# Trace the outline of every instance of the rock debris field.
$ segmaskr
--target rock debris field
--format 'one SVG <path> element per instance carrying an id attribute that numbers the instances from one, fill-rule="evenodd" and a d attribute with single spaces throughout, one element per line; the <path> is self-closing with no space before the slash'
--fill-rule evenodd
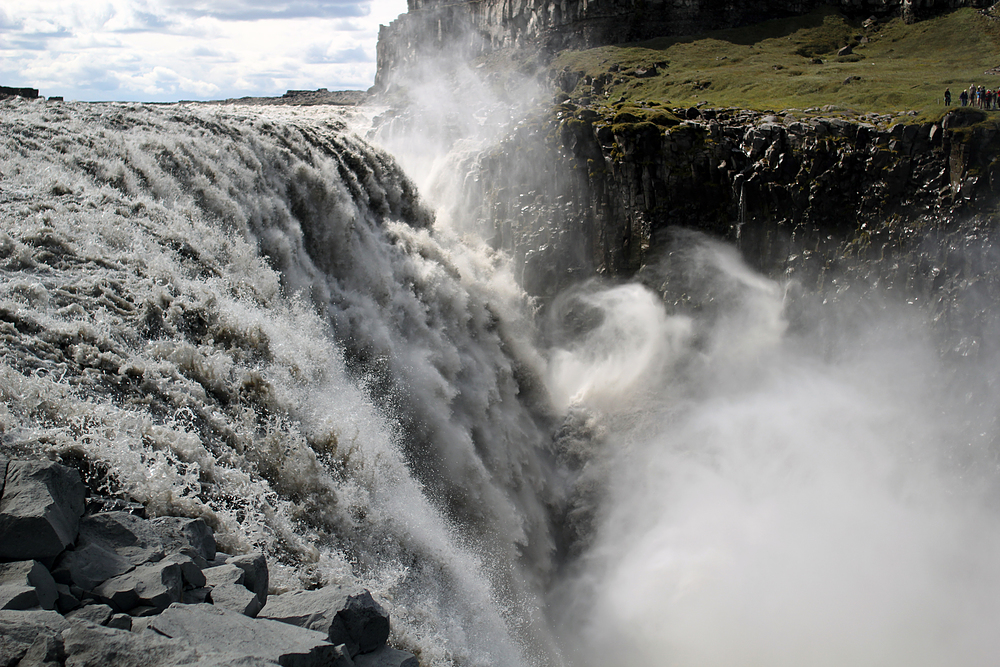
<path id="1" fill-rule="evenodd" d="M 141 506 L 120 501 L 108 503 L 87 502 L 87 490 L 77 470 L 49 461 L 10 460 L 0 456 L 0 667 L 57 666 L 127 666 L 216 665 L 307 667 L 418 667 L 417 657 L 386 645 L 391 625 L 388 614 L 366 589 L 326 588 L 268 596 L 268 571 L 264 554 L 228 555 L 217 551 L 212 529 L 201 519 L 174 517 L 144 518 Z M 114 511 L 91 511 L 87 508 L 117 506 Z"/>

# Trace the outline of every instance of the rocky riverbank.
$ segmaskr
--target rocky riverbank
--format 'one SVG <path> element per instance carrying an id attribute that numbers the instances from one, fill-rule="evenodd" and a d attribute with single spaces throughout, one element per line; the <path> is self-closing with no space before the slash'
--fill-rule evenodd
<path id="1" fill-rule="evenodd" d="M 78 471 L 51 461 L 0 459 L 0 637 L 0 667 L 114 665 L 279 665 L 302 667 L 417 667 L 416 657 L 386 645 L 390 630 L 389 615 L 367 590 L 332 587 L 269 596 L 268 571 L 264 554 L 230 555 L 217 551 L 212 529 L 201 519 L 166 517 L 146 519 L 141 505 L 113 498 L 89 497 Z"/>

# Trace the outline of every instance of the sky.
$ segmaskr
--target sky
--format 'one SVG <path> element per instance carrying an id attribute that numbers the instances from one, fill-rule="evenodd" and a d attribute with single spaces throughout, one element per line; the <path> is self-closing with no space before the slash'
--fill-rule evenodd
<path id="1" fill-rule="evenodd" d="M 379 24 L 387 24 L 406 11 L 406 0 L 0 0 L 0 86 L 38 88 L 42 96 L 63 96 L 66 100 L 163 102 L 280 95 L 291 89 L 365 90 L 373 84 L 375 71 L 375 51 Z"/>

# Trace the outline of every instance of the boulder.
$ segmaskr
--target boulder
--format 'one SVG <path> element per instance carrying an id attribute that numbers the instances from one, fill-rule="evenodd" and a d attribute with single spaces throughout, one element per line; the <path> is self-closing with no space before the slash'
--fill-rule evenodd
<path id="1" fill-rule="evenodd" d="M 56 610 L 64 614 L 81 606 L 81 601 L 72 591 L 70 586 L 64 584 L 56 583 L 57 596 L 56 605 Z"/>
<path id="2" fill-rule="evenodd" d="M 199 656 L 195 649 L 185 642 L 166 638 L 152 632 L 135 633 L 115 628 L 104 627 L 88 623 L 73 623 L 63 635 L 64 649 L 66 656 L 65 667 L 173 667 L 177 665 L 196 663 Z"/>
<path id="3" fill-rule="evenodd" d="M 196 561 L 200 558 L 210 562 L 215 558 L 216 546 L 213 530 L 201 519 L 195 519 L 180 517 L 159 517 L 151 521 L 162 536 L 168 552 L 178 552 L 185 553 L 194 557 Z M 203 568 L 206 564 L 204 561 L 199 563 Z"/>
<path id="4" fill-rule="evenodd" d="M 266 565 L 262 555 L 236 558 L 223 565 L 204 570 L 208 585 L 212 586 L 211 598 L 214 605 L 255 618 L 264 604 L 261 598 L 247 583 L 248 576 L 258 587 L 262 584 L 266 587 L 267 577 Z M 263 564 L 263 573 L 259 568 Z M 263 599 L 266 600 L 266 588 Z"/>
<path id="5" fill-rule="evenodd" d="M 330 586 L 313 591 L 297 591 L 270 597 L 257 617 L 275 620 L 323 632 L 333 644 L 346 644 L 352 657 L 360 653 L 372 652 L 384 644 L 389 634 L 390 623 L 388 614 L 365 589 L 349 589 L 336 586 Z"/>
<path id="6" fill-rule="evenodd" d="M 82 544 L 75 549 L 64 553 L 53 570 L 53 575 L 59 583 L 75 585 L 86 591 L 91 591 L 108 579 L 124 574 L 134 568 L 134 564 L 124 557 L 100 544 L 91 542 Z"/>
<path id="7" fill-rule="evenodd" d="M 256 594 L 262 606 L 267 602 L 269 582 L 269 576 L 266 559 L 263 553 L 254 553 L 230 558 L 227 562 L 243 570 L 245 574 L 243 585 Z"/>
<path id="8" fill-rule="evenodd" d="M 17 609 L 24 610 L 38 607 L 49 610 L 54 609 L 58 594 L 56 583 L 47 569 L 40 562 L 32 560 L 7 563 L 0 563 L 0 609 Z"/>
<path id="9" fill-rule="evenodd" d="M 71 624 L 56 612 L 39 610 L 23 611 L 0 610 L 0 667 L 8 667 L 17 664 L 25 655 L 39 636 L 45 636 L 58 639 L 63 631 L 68 630 Z"/>
<path id="10" fill-rule="evenodd" d="M 98 625 L 106 625 L 113 615 L 114 611 L 109 605 L 103 604 L 85 605 L 65 615 L 67 619 L 91 623 Z"/>
<path id="11" fill-rule="evenodd" d="M 257 616 L 263 606 L 256 595 L 241 584 L 223 584 L 211 588 L 211 602 L 217 607 L 242 614 L 252 618 Z"/>
<path id="12" fill-rule="evenodd" d="M 151 621 L 150 628 L 169 638 L 176 639 L 210 653 L 211 657 L 234 659 L 243 656 L 276 662 L 285 667 L 323 667 L 333 664 L 344 655 L 342 651 L 327 641 L 322 633 L 273 621 L 254 619 L 205 604 L 193 605 L 174 604 Z"/>
<path id="13" fill-rule="evenodd" d="M 62 637 L 43 634 L 38 634 L 18 664 L 18 667 L 62 667 L 65 660 L 65 656 Z"/>
<path id="14" fill-rule="evenodd" d="M 237 584 L 243 587 L 246 575 L 244 570 L 234 565 L 228 564 L 210 568 L 203 571 L 207 584 L 214 587 L 230 584 Z"/>
<path id="15" fill-rule="evenodd" d="M 49 461 L 12 461 L 7 464 L 3 493 L 0 504 L 0 560 L 27 560 L 49 558 L 57 555 L 76 540 L 80 518 L 83 514 L 86 489 L 77 471 Z"/>
<path id="16" fill-rule="evenodd" d="M 142 565 L 127 573 L 108 580 L 94 590 L 95 595 L 109 604 L 119 612 L 128 612 L 140 606 L 147 606 L 159 610 L 167 608 L 171 603 L 180 601 L 183 593 L 183 578 L 181 564 L 168 560 Z"/>
<path id="17" fill-rule="evenodd" d="M 355 667 L 419 667 L 419 663 L 417 659 L 413 654 L 387 646 L 383 646 L 373 652 L 358 655 L 354 660 Z"/>
<path id="18" fill-rule="evenodd" d="M 118 614 L 114 614 L 110 617 L 105 625 L 110 628 L 120 629 L 122 630 L 131 631 L 132 627 L 132 617 L 127 614 L 120 613 Z"/>
<path id="19" fill-rule="evenodd" d="M 116 554 L 134 566 L 161 560 L 166 553 L 164 541 L 159 530 L 152 522 L 125 512 L 109 512 L 86 517 L 81 521 L 79 541 L 76 551 L 88 545 L 94 545 L 108 552 Z"/>

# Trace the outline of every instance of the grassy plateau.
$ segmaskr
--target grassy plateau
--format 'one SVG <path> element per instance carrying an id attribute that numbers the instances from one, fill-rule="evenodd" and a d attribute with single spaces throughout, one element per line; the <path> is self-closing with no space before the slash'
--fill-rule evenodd
<path id="1" fill-rule="evenodd" d="M 985 12 L 966 8 L 910 25 L 899 19 L 853 21 L 832 9 L 822 8 L 803 16 L 686 37 L 659 38 L 650 41 L 563 52 L 550 64 L 554 72 L 574 72 L 582 74 L 570 97 L 589 99 L 591 105 L 617 107 L 639 105 L 734 107 L 765 111 L 835 107 L 860 113 L 914 111 L 922 118 L 941 116 L 945 88 L 951 88 L 953 106 L 958 104 L 959 92 L 971 84 L 1000 88 L 1000 77 L 987 72 L 1000 65 L 1000 20 Z M 837 55 L 844 46 L 851 46 L 849 54 Z"/>

